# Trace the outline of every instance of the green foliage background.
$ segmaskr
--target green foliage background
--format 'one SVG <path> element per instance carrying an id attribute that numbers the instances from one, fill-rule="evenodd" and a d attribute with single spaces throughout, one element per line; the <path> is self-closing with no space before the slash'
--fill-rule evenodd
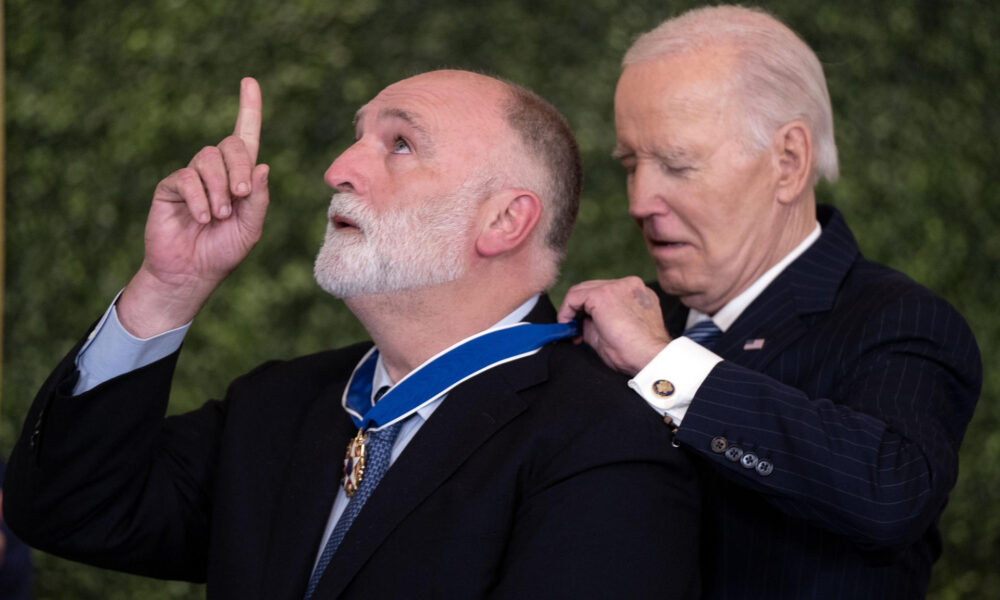
<path id="1" fill-rule="evenodd" d="M 579 135 L 587 171 L 583 205 L 556 299 L 579 279 L 653 273 L 626 210 L 623 175 L 608 155 L 614 143 L 611 105 L 620 57 L 634 36 L 695 3 L 663 0 L 502 0 L 491 2 L 376 0 L 218 0 L 6 1 L 7 234 L 8 248 L 0 452 L 8 454 L 32 396 L 51 368 L 125 283 L 141 259 L 143 222 L 156 182 L 231 130 L 240 76 L 255 75 L 263 85 L 265 111 L 261 160 L 271 164 L 272 205 L 263 241 L 197 318 L 181 359 L 171 411 L 184 411 L 222 392 L 227 381 L 269 357 L 288 357 L 360 339 L 365 334 L 344 306 L 321 293 L 312 281 L 311 263 L 321 239 L 329 193 L 321 178 L 326 166 L 350 142 L 352 113 L 386 84 L 420 71 L 449 66 L 496 73 L 536 89 L 564 112 Z M 984 391 L 963 448 L 960 481 L 942 521 L 945 551 L 932 580 L 932 599 L 980 598 L 1000 585 L 1000 379 L 992 367 L 1000 342 L 1000 315 L 995 308 L 1000 250 L 997 163 L 1000 117 L 993 93 L 1000 85 L 1000 15 L 991 2 L 896 0 L 892 2 L 783 0 L 765 3 L 812 45 L 824 63 L 833 100 L 843 176 L 837 184 L 820 188 L 819 197 L 843 210 L 867 256 L 901 269 L 955 303 L 975 329 L 987 367 Z M 201 598 L 201 586 L 113 574 L 36 553 L 38 599 Z"/>

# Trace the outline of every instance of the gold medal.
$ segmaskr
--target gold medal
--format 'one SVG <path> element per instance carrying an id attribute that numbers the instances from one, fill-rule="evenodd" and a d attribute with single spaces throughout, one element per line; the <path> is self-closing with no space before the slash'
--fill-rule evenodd
<path id="1" fill-rule="evenodd" d="M 362 429 L 359 429 L 358 433 L 349 443 L 344 461 L 343 478 L 343 486 L 347 497 L 351 498 L 360 485 L 364 474 L 365 464 L 365 445 L 369 434 Z"/>

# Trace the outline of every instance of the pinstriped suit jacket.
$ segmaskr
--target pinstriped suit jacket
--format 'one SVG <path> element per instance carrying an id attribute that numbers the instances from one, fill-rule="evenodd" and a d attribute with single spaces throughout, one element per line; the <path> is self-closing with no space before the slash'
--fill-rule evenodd
<path id="1" fill-rule="evenodd" d="M 675 438 L 707 464 L 703 533 L 703 581 L 707 598 L 732 599 L 874 598 L 924 598 L 932 564 L 941 553 L 937 522 L 957 477 L 957 453 L 981 387 L 981 358 L 969 326 L 949 304 L 902 274 L 864 259 L 841 215 L 829 206 L 818 207 L 823 233 L 816 243 L 782 273 L 717 342 L 714 351 L 723 357 L 697 393 Z M 663 297 L 664 314 L 672 336 L 682 333 L 687 311 L 675 298 Z"/>

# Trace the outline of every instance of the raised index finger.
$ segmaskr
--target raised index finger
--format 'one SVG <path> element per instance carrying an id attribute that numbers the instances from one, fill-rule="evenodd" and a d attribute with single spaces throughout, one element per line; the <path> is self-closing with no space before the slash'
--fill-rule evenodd
<path id="1" fill-rule="evenodd" d="M 252 163 L 256 163 L 258 153 L 262 118 L 262 98 L 259 84 L 254 78 L 246 77 L 241 80 L 240 98 L 238 114 L 234 131 L 234 135 L 240 138 L 244 143 Z"/>

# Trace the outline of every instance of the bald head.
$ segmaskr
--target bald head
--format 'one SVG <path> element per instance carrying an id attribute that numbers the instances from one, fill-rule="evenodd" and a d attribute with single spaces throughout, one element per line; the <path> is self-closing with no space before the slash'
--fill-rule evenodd
<path id="1" fill-rule="evenodd" d="M 507 86 L 498 80 L 471 72 L 456 70 L 439 70 L 419 74 L 389 85 L 358 111 L 355 120 L 356 125 L 373 111 L 378 111 L 378 116 L 396 116 L 416 128 L 416 133 L 434 146 L 424 148 L 426 153 L 445 143 L 461 144 L 467 160 L 465 164 L 474 165 L 487 158 L 496 143 L 497 136 L 507 134 L 503 125 L 502 102 L 507 93 Z"/>

